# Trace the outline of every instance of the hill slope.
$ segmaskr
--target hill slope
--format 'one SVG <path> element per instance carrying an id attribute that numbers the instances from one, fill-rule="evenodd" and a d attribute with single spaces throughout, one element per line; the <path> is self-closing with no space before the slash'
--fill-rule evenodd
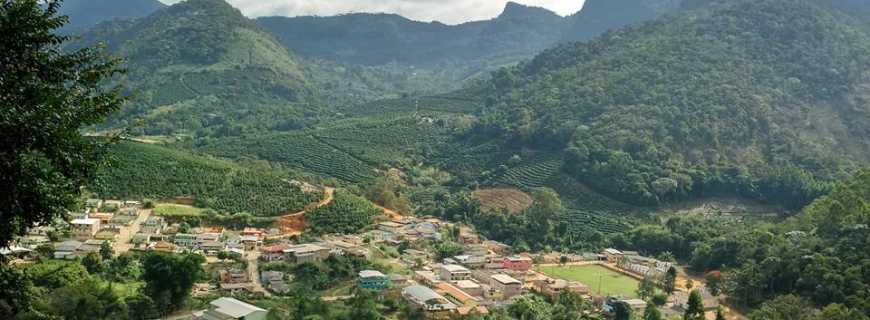
<path id="1" fill-rule="evenodd" d="M 121 126 L 138 123 L 142 125 L 133 133 L 150 135 L 163 134 L 233 135 L 240 133 L 242 127 L 264 130 L 300 124 L 307 113 L 315 113 L 316 95 L 307 78 L 305 67 L 287 50 L 238 11 L 222 0 L 187 0 L 141 19 L 107 22 L 97 26 L 87 33 L 78 45 L 105 42 L 111 52 L 126 59 L 129 72 L 123 80 L 136 95 L 133 103 L 109 121 L 108 126 Z"/>
<path id="2" fill-rule="evenodd" d="M 863 71 L 870 67 L 870 47 L 866 35 L 835 13 L 809 1 L 798 0 L 716 1 L 711 6 L 608 34 L 587 43 L 568 44 L 543 53 L 528 63 L 498 72 L 485 91 L 488 96 L 487 113 L 477 128 L 478 135 L 497 136 L 507 146 L 527 146 L 566 154 L 567 171 L 598 190 L 633 204 L 651 204 L 718 193 L 739 194 L 796 207 L 802 206 L 827 189 L 826 181 L 843 176 L 854 164 L 870 159 L 870 146 L 867 141 L 870 113 L 866 99 L 870 82 Z"/>
<path id="3" fill-rule="evenodd" d="M 179 150 L 144 144 L 128 142 L 124 142 L 112 147 L 111 154 L 117 165 L 99 172 L 99 183 L 89 186 L 91 190 L 105 198 L 148 198 L 157 199 L 181 197 L 187 197 L 195 199 L 198 206 L 214 209 L 219 212 L 231 214 L 245 212 L 261 216 L 271 216 L 299 211 L 306 205 L 317 202 L 321 196 L 316 193 L 306 193 L 289 181 L 295 177 L 286 172 L 265 167 L 253 168 L 226 161 L 212 159 Z"/>
<path id="4" fill-rule="evenodd" d="M 67 32 L 80 32 L 84 31 L 100 22 L 121 18 L 135 18 L 147 16 L 156 11 L 167 6 L 156 0 L 126 0 L 122 1 L 114 0 L 65 0 L 60 10 L 60 14 L 69 16 L 69 24 L 64 27 L 62 31 Z"/>

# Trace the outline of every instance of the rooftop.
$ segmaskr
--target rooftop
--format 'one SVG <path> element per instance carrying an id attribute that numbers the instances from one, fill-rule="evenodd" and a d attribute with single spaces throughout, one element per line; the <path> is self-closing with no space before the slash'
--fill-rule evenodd
<path id="1" fill-rule="evenodd" d="M 491 278 L 503 284 L 520 284 L 522 283 L 518 280 L 510 276 L 503 274 L 495 274 L 497 275 L 492 275 Z"/>
<path id="2" fill-rule="evenodd" d="M 76 225 L 90 225 L 99 224 L 100 221 L 97 219 L 86 218 L 84 219 L 75 219 L 70 222 L 71 224 Z"/>
<path id="3" fill-rule="evenodd" d="M 359 272 L 359 277 L 362 278 L 387 277 L 382 272 L 374 270 L 364 270 Z"/>
<path id="4" fill-rule="evenodd" d="M 443 265 L 442 268 L 447 271 L 452 273 L 463 272 L 470 272 L 470 270 L 462 266 L 453 264 L 449 264 L 447 265 Z"/>

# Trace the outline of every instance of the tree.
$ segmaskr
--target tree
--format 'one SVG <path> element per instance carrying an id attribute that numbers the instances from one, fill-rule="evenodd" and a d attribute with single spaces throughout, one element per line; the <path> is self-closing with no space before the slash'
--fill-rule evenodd
<path id="1" fill-rule="evenodd" d="M 101 150 L 107 144 L 104 140 L 84 138 L 80 128 L 101 123 L 106 116 L 120 108 L 124 101 L 118 87 L 107 88 L 103 81 L 121 72 L 118 60 L 107 58 L 99 48 L 85 48 L 69 53 L 59 48 L 68 38 L 53 33 L 69 20 L 58 15 L 61 1 L 5 0 L 0 5 L 0 47 L 3 57 L 0 61 L 0 155 L 0 185 L 4 186 L 4 192 L 0 193 L 0 247 L 6 247 L 13 238 L 24 234 L 27 229 L 39 224 L 47 225 L 74 209 L 81 193 L 81 187 L 95 177 L 96 169 L 103 163 Z"/>
<path id="2" fill-rule="evenodd" d="M 656 305 L 651 302 L 648 302 L 645 311 L 644 310 L 643 320 L 663 320 L 662 315 L 660 311 L 658 309 Z"/>
<path id="3" fill-rule="evenodd" d="M 201 255 L 193 254 L 173 255 L 161 253 L 150 253 L 144 257 L 143 267 L 144 271 L 142 278 L 145 282 L 144 293 L 154 301 L 162 316 L 181 307 L 190 293 L 194 283 L 200 279 L 204 272 L 201 265 L 206 261 Z"/>
<path id="4" fill-rule="evenodd" d="M 82 258 L 81 263 L 86 269 L 88 273 L 95 274 L 103 272 L 102 258 L 95 252 L 89 252 L 86 256 Z"/>
<path id="5" fill-rule="evenodd" d="M 720 305 L 720 307 L 718 307 L 716 312 L 716 316 L 715 320 L 726 320 L 723 310 Z"/>
<path id="6" fill-rule="evenodd" d="M 93 278 L 61 288 L 50 295 L 46 313 L 58 316 L 62 316 L 64 319 L 75 320 L 124 319 L 127 315 L 127 306 L 108 283 L 106 284 L 94 278 Z"/>
<path id="7" fill-rule="evenodd" d="M 569 260 L 567 256 L 563 255 L 561 257 L 560 255 L 559 261 L 560 265 L 565 265 L 568 261 Z"/>
<path id="8" fill-rule="evenodd" d="M 706 282 L 706 286 L 711 294 L 717 297 L 721 291 L 722 279 L 722 274 L 718 271 L 712 271 L 707 273 L 705 277 Z"/>
<path id="9" fill-rule="evenodd" d="M 650 276 L 645 276 L 638 284 L 638 289 L 637 287 L 636 292 L 641 299 L 645 300 L 653 296 L 655 292 L 655 284 L 653 280 Z"/>
<path id="10" fill-rule="evenodd" d="M 684 313 L 683 320 L 704 320 L 704 310 L 703 301 L 700 293 L 698 290 L 694 290 L 690 293 L 686 309 Z"/>
<path id="11" fill-rule="evenodd" d="M 126 298 L 125 302 L 128 308 L 128 317 L 132 320 L 145 320 L 159 318 L 160 316 L 153 300 L 145 294 L 138 294 Z"/>
<path id="12" fill-rule="evenodd" d="M 54 251 L 55 251 L 53 246 L 49 244 L 42 244 L 37 247 L 36 250 L 40 257 L 49 258 L 53 257 Z"/>
<path id="13" fill-rule="evenodd" d="M 665 275 L 663 283 L 663 287 L 665 291 L 668 295 L 672 295 L 675 290 L 677 274 L 677 269 L 672 265 L 667 271 Z"/>
<path id="14" fill-rule="evenodd" d="M 101 243 L 100 251 L 99 252 L 101 257 L 103 261 L 108 261 L 112 259 L 114 254 L 114 251 L 111 245 L 108 241 Z"/>
<path id="15" fill-rule="evenodd" d="M 614 314 L 614 320 L 627 320 L 631 319 L 632 315 L 632 310 L 630 306 L 625 302 L 621 301 L 616 301 L 613 306 Z"/>
<path id="16" fill-rule="evenodd" d="M 656 306 L 662 306 L 667 303 L 668 295 L 664 293 L 658 293 L 654 294 L 651 300 Z"/>
<path id="17" fill-rule="evenodd" d="M 14 267 L 0 263 L 0 319 L 14 319 L 16 314 L 28 310 L 35 297 L 34 288 L 33 284 L 28 276 Z"/>

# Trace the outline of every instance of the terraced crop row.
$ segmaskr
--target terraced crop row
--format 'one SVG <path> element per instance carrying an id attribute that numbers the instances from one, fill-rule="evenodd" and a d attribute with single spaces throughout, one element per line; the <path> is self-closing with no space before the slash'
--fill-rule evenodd
<path id="1" fill-rule="evenodd" d="M 550 160 L 546 161 L 536 162 L 510 169 L 495 181 L 499 184 L 514 186 L 526 189 L 530 189 L 545 186 L 548 180 L 560 170 L 562 164 L 561 160 Z"/>
<path id="2" fill-rule="evenodd" d="M 607 234 L 617 233 L 625 231 L 630 228 L 630 225 L 624 222 L 622 218 L 603 212 L 584 211 L 572 210 L 564 217 L 569 227 L 569 232 L 576 233 L 583 233 L 591 230 Z"/>
<path id="3" fill-rule="evenodd" d="M 197 200 L 198 205 L 226 213 L 248 212 L 260 216 L 269 216 L 291 211 L 299 210 L 309 203 L 315 202 L 322 197 L 316 193 L 306 193 L 289 183 L 290 177 L 286 172 L 278 171 L 250 170 L 232 163 L 193 155 L 186 152 L 155 146 L 131 143 L 123 143 L 114 147 L 113 153 L 117 161 L 116 166 L 102 170 L 99 174 L 99 183 L 91 184 L 90 189 L 103 197 L 127 199 L 191 197 Z"/>
<path id="4" fill-rule="evenodd" d="M 332 177 L 352 183 L 357 183 L 369 180 L 374 177 L 373 169 L 358 159 L 340 150 L 321 142 L 309 135 L 297 134 L 281 134 L 259 137 L 248 140 L 242 140 L 237 138 L 217 140 L 199 148 L 204 152 L 224 157 L 238 157 L 238 155 L 247 155 L 266 160 L 283 164 L 290 167 L 317 174 Z"/>

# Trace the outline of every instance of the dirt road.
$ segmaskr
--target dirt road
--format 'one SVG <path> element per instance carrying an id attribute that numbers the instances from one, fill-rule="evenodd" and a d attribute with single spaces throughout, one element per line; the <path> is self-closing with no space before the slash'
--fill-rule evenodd
<path id="1" fill-rule="evenodd" d="M 115 242 L 114 247 L 115 254 L 118 255 L 129 251 L 134 246 L 131 242 L 133 236 L 139 232 L 142 223 L 143 223 L 151 216 L 152 210 L 148 209 L 146 210 L 140 210 L 137 218 L 128 225 L 121 228 L 118 236 Z"/>
<path id="2" fill-rule="evenodd" d="M 262 292 L 265 297 L 270 297 L 273 295 L 263 287 L 261 282 L 260 275 L 258 269 L 258 259 L 260 255 L 260 252 L 256 250 L 248 252 L 246 255 L 247 265 L 247 270 L 252 283 L 253 283 L 253 290 L 256 292 Z"/>

